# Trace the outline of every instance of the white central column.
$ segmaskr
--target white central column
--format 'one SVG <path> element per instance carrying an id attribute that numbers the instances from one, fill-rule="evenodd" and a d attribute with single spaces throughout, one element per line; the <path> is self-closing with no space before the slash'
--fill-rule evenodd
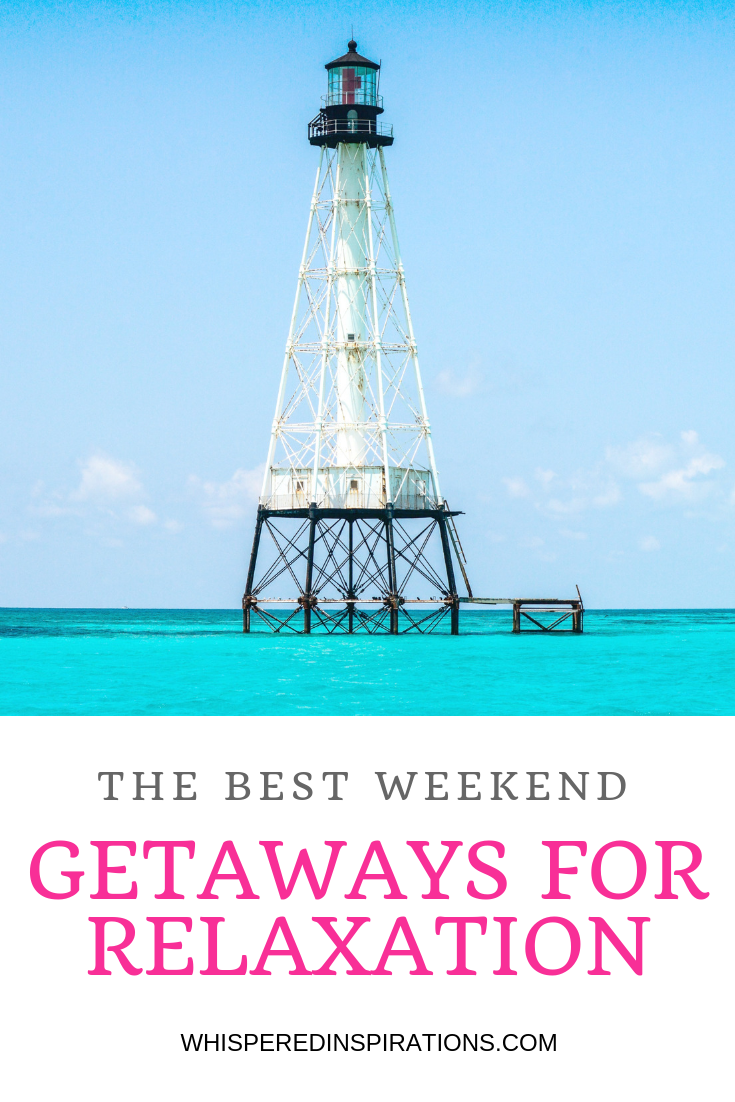
<path id="1" fill-rule="evenodd" d="M 358 143 L 340 143 L 338 150 L 338 172 L 337 239 L 335 245 L 335 266 L 336 340 L 338 345 L 336 379 L 337 409 L 337 467 L 352 467 L 364 464 L 366 453 L 365 429 L 356 429 L 354 424 L 366 421 L 366 404 L 365 343 L 368 338 L 366 319 L 368 284 L 366 269 L 368 265 L 368 215 L 365 192 L 366 173 L 365 154 L 366 146 Z"/>

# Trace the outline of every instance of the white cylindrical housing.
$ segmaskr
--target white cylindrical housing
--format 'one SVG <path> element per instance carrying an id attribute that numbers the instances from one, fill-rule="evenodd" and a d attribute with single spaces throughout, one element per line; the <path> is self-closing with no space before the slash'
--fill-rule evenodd
<path id="1" fill-rule="evenodd" d="M 352 467 L 364 464 L 366 455 L 365 431 L 367 382 L 364 362 L 368 335 L 366 325 L 368 246 L 365 145 L 358 143 L 341 143 L 338 148 L 336 211 L 337 219 L 335 246 L 335 336 L 337 347 L 336 377 L 337 419 L 336 455 L 338 467 Z"/>

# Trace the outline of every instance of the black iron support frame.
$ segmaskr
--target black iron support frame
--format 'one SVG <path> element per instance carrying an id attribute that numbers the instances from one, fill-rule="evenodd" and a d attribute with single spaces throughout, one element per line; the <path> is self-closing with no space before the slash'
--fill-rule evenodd
<path id="1" fill-rule="evenodd" d="M 446 615 L 450 615 L 451 634 L 458 634 L 458 603 L 447 520 L 456 515 L 447 509 L 399 510 L 390 506 L 384 509 L 321 509 L 313 503 L 309 508 L 275 511 L 259 507 L 243 602 L 243 632 L 253 630 L 252 613 L 273 632 L 292 631 L 309 635 L 316 628 L 332 633 L 425 633 L 434 631 Z M 278 580 L 288 577 L 299 593 L 294 599 L 270 597 L 266 591 Z M 432 535 L 439 527 L 444 573 L 427 556 Z M 428 584 L 436 596 L 423 600 L 405 597 L 408 585 Z M 264 555 L 263 532 L 272 538 L 271 554 Z M 406 605 L 429 604 L 429 609 L 407 609 Z M 285 606 L 282 614 L 267 606 Z"/>

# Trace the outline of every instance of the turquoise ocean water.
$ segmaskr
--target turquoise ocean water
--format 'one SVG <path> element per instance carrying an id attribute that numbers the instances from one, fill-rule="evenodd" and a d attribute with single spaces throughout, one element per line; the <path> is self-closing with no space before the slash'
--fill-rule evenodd
<path id="1" fill-rule="evenodd" d="M 14 715 L 730 715 L 735 714 L 735 610 L 586 611 L 584 635 L 511 635 L 510 612 L 461 611 L 461 636 L 285 636 L 260 633 L 243 636 L 239 611 L 208 610 L 82 610 L 0 609 L 0 715 Z"/>

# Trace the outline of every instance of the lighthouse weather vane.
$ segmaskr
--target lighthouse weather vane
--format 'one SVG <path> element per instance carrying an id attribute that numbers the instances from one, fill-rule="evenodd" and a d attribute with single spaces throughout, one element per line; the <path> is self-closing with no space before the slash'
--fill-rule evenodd
<path id="1" fill-rule="evenodd" d="M 451 513 L 441 492 L 389 186 L 384 150 L 393 144 L 393 129 L 378 120 L 384 109 L 377 87 L 380 65 L 358 54 L 356 41 L 350 40 L 347 54 L 327 64 L 328 86 L 319 113 L 308 126 L 309 142 L 319 148 L 319 159 L 270 439 L 243 604 L 243 625 L 246 633 L 258 624 L 276 631 L 397 633 L 432 631 L 448 616 L 452 634 L 458 633 L 459 598 L 455 576 L 455 559 L 466 581 L 464 557 Z"/>

